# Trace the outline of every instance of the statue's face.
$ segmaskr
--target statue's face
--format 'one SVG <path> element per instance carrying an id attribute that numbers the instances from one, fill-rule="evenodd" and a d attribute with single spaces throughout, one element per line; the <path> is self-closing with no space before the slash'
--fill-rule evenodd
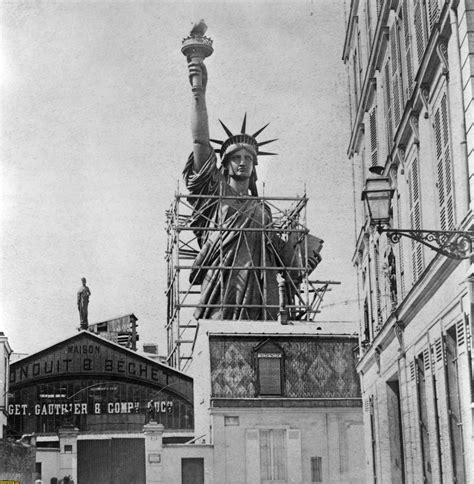
<path id="1" fill-rule="evenodd" d="M 242 180 L 250 178 L 253 171 L 254 161 L 252 154 L 248 151 L 244 149 L 240 149 L 229 156 L 228 167 L 229 176 L 236 178 L 238 180 Z"/>

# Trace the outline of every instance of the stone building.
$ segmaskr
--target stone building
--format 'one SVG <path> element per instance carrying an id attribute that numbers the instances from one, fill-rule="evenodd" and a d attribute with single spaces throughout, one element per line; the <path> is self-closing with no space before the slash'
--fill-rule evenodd
<path id="1" fill-rule="evenodd" d="M 213 443 L 214 455 L 213 483 L 248 484 L 272 482 L 293 483 L 364 483 L 364 449 L 358 443 L 363 430 L 359 380 L 355 369 L 357 342 L 356 336 L 345 334 L 340 324 L 294 322 L 284 326 L 272 321 L 221 321 L 201 320 L 193 358 L 188 370 L 195 380 L 195 433 Z"/>
<path id="2" fill-rule="evenodd" d="M 427 234 L 413 231 L 469 231 L 473 229 L 472 183 L 474 155 L 474 101 L 473 97 L 474 33 L 474 2 L 465 0 L 398 0 L 392 1 L 352 0 L 348 14 L 343 59 L 346 64 L 349 81 L 352 132 L 348 145 L 348 156 L 355 173 L 356 221 L 358 235 L 353 260 L 359 277 L 360 303 L 360 360 L 357 368 L 361 378 L 364 414 L 367 482 L 470 482 L 474 481 L 473 450 L 471 329 L 472 325 L 473 279 L 469 257 L 472 247 L 468 237 L 460 247 L 450 246 L 457 236 L 435 232 L 424 241 L 447 251 L 447 255 L 424 245 L 415 237 Z M 390 194 L 390 211 L 383 227 L 412 231 L 398 240 L 373 227 L 374 216 L 359 198 L 369 199 L 370 189 L 375 184 Z M 465 249 L 464 258 L 454 258 L 450 250 Z"/>
<path id="3" fill-rule="evenodd" d="M 8 412 L 7 411 L 9 385 L 8 387 L 9 370 L 10 356 L 12 351 L 7 338 L 4 333 L 0 333 L 0 390 L 1 394 L 0 401 L 0 440 L 4 435 L 4 429 L 7 423 Z"/>
<path id="4" fill-rule="evenodd" d="M 104 482 L 140 484 L 153 481 L 147 477 L 161 464 L 161 452 L 164 445 L 174 445 L 190 441 L 194 438 L 193 381 L 190 377 L 142 354 L 85 330 L 10 365 L 10 396 L 8 404 L 8 433 L 14 439 L 20 439 L 22 435 L 36 435 L 36 474 L 46 483 L 56 483 L 65 476 L 70 475 L 76 483 Z M 160 451 L 149 451 L 150 443 L 160 443 Z M 184 453 L 190 454 L 190 450 L 202 455 L 203 450 L 185 448 Z M 145 458 L 149 454 L 160 460 L 156 462 Z M 180 466 L 174 472 L 180 473 Z"/>

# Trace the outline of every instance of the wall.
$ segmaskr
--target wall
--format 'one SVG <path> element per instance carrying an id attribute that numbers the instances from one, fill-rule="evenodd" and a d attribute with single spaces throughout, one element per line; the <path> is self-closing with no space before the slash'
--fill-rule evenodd
<path id="1" fill-rule="evenodd" d="M 211 412 L 213 419 L 213 438 L 215 449 L 215 476 L 221 476 L 221 482 L 228 484 L 241 484 L 254 482 L 260 478 L 259 470 L 258 443 L 254 444 L 256 452 L 249 452 L 248 431 L 278 429 L 286 429 L 289 433 L 287 446 L 288 460 L 288 483 L 311 484 L 311 457 L 322 457 L 323 483 L 364 483 L 364 449 L 360 442 L 360 437 L 363 431 L 362 413 L 360 409 L 312 408 L 273 409 L 265 408 L 242 409 L 244 408 L 213 408 Z M 226 417 L 238 417 L 238 425 L 226 425 Z"/>
<path id="2" fill-rule="evenodd" d="M 19 480 L 23 484 L 33 484 L 33 474 L 35 470 L 35 461 L 36 449 L 34 446 L 30 446 L 4 439 L 0 439 L 0 479 L 7 480 Z"/>
<path id="3" fill-rule="evenodd" d="M 53 477 L 59 478 L 64 476 L 59 476 L 59 449 L 55 448 L 38 448 L 36 456 L 36 462 L 41 462 L 42 466 L 41 477 L 44 483 L 49 483 Z"/>

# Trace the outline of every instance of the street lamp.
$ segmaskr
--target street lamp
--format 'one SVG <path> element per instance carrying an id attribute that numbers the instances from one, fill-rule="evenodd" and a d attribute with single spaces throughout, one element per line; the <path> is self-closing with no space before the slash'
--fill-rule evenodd
<path id="1" fill-rule="evenodd" d="M 472 247 L 474 239 L 474 232 L 460 231 L 392 229 L 387 227 L 390 222 L 390 208 L 394 190 L 390 187 L 390 183 L 387 177 L 378 176 L 367 178 L 365 188 L 362 192 L 362 200 L 365 201 L 369 216 L 371 225 L 376 227 L 379 233 L 386 233 L 389 240 L 393 243 L 398 243 L 401 237 L 407 237 L 416 241 L 449 258 L 460 260 L 469 258 L 472 254 Z"/>

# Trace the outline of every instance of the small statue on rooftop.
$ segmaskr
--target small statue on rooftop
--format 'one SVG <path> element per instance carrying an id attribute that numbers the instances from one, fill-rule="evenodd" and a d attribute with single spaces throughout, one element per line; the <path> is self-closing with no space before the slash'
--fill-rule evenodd
<path id="1" fill-rule="evenodd" d="M 77 293 L 77 302 L 80 318 L 80 329 L 88 329 L 88 310 L 89 298 L 91 294 L 90 290 L 86 284 L 86 278 L 81 278 L 82 284 Z"/>

